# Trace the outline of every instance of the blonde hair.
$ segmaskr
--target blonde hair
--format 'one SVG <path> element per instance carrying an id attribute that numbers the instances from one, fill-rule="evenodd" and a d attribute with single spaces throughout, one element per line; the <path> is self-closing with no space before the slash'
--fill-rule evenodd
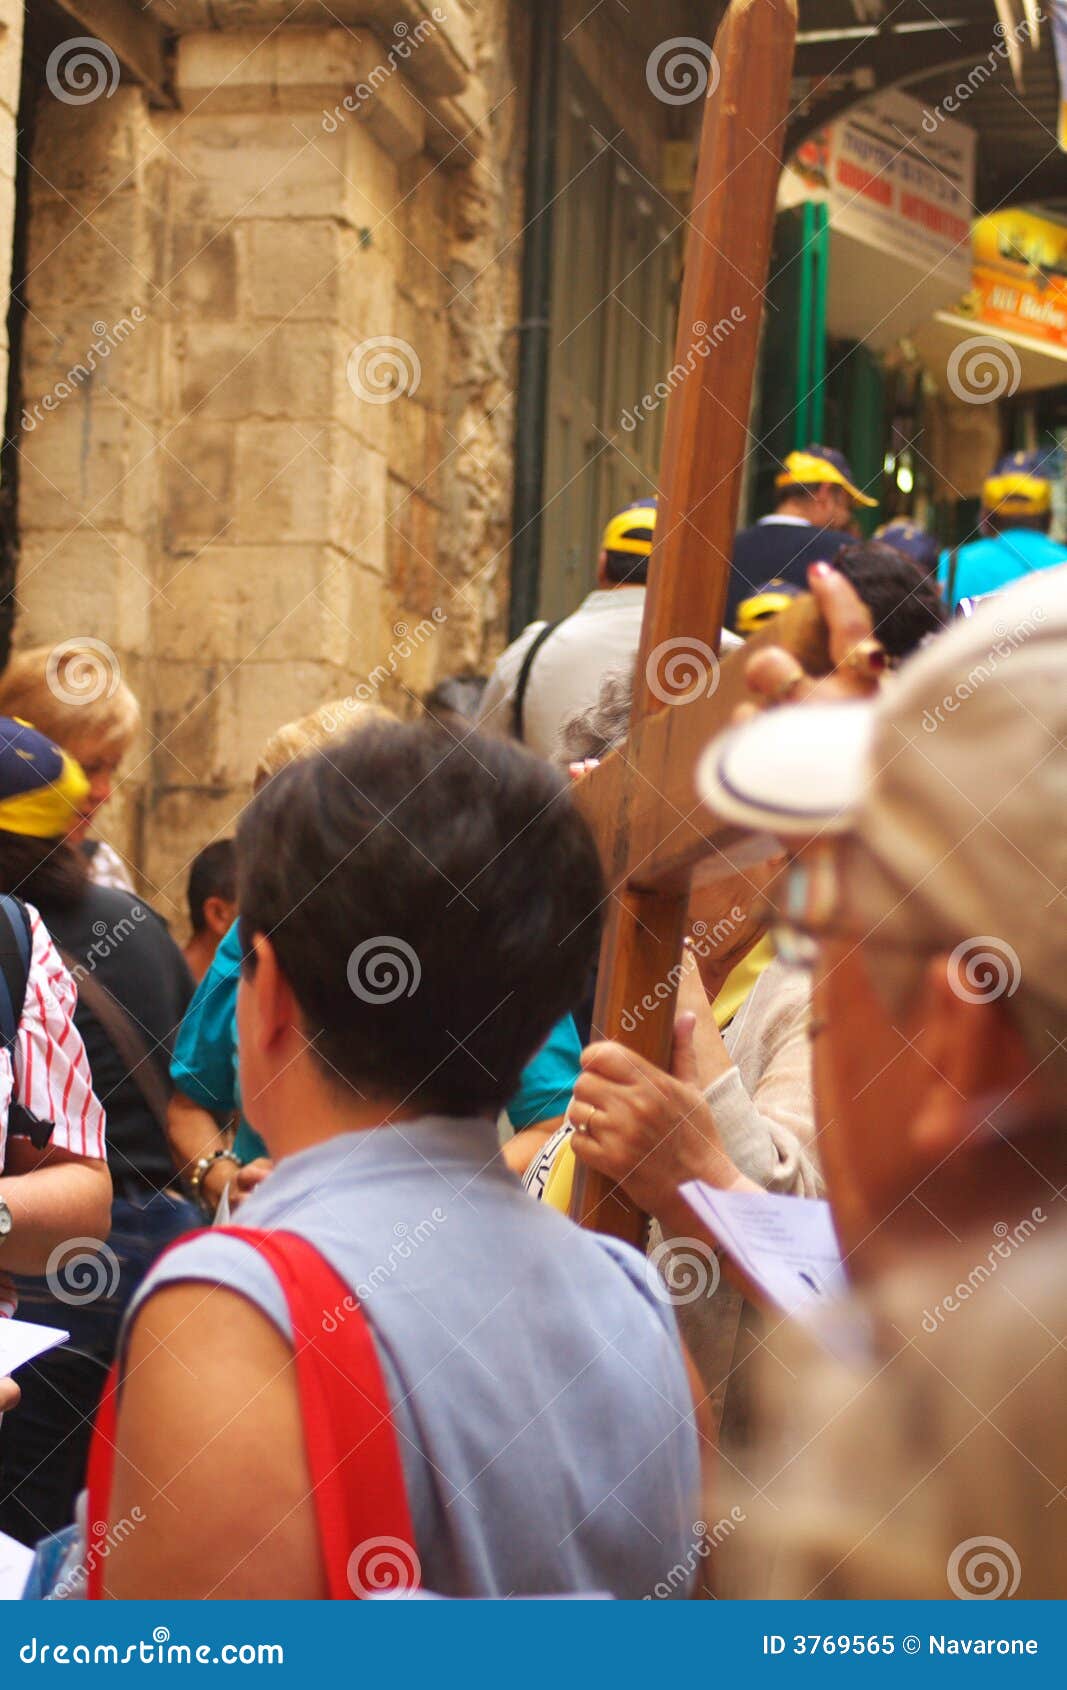
<path id="1" fill-rule="evenodd" d="M 264 745 L 253 776 L 253 791 L 257 793 L 268 780 L 291 762 L 326 743 L 336 734 L 344 734 L 373 720 L 395 720 L 393 713 L 383 706 L 346 697 L 327 703 L 305 716 L 281 726 Z"/>
<path id="2" fill-rule="evenodd" d="M 35 647 L 13 655 L 0 678 L 0 715 L 22 718 L 86 765 L 102 759 L 118 764 L 132 746 L 142 716 L 137 699 L 120 675 L 118 659 L 108 646 L 94 639 L 72 639 L 49 646 Z"/>

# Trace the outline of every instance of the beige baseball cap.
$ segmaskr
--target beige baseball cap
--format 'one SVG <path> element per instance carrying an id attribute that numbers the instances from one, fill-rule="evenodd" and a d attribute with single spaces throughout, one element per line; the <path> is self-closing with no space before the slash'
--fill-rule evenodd
<path id="1" fill-rule="evenodd" d="M 889 686 L 871 703 L 810 703 L 769 711 L 715 739 L 700 760 L 696 785 L 706 805 L 721 817 L 789 840 L 841 833 L 857 841 L 865 866 L 864 913 L 894 920 L 938 945 L 973 935 L 998 935 L 1015 950 L 1028 985 L 1048 1001 L 1067 1005 L 1067 566 L 1030 575 L 939 635 L 904 665 Z"/>

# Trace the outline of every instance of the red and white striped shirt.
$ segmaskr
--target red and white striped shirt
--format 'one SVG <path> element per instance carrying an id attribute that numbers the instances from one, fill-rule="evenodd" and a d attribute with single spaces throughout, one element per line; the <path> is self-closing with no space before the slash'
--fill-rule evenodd
<path id="1" fill-rule="evenodd" d="M 92 1074 L 84 1045 L 73 1019 L 78 992 L 73 978 L 63 964 L 37 910 L 27 904 L 32 940 L 32 952 L 23 1012 L 17 1035 L 14 1063 L 9 1052 L 0 1049 L 0 1173 L 4 1167 L 9 1109 L 14 1098 L 40 1120 L 55 1123 L 50 1145 L 75 1155 L 105 1160 L 105 1110 L 93 1090 Z M 14 1313 L 14 1300 L 4 1275 L 0 1272 L 0 1317 Z"/>

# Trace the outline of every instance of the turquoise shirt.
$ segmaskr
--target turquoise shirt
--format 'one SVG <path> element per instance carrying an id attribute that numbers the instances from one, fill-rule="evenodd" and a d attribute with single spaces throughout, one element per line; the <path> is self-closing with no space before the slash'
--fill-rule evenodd
<path id="1" fill-rule="evenodd" d="M 961 598 L 991 593 L 1034 571 L 1067 564 L 1067 548 L 1037 530 L 1017 528 L 971 542 L 958 549 L 956 572 L 950 608 L 955 610 Z M 951 552 L 944 551 L 939 561 L 938 578 L 947 591 Z"/>
<path id="2" fill-rule="evenodd" d="M 210 1112 L 230 1114 L 240 1107 L 237 1053 L 236 1001 L 240 977 L 241 951 L 236 921 L 222 938 L 206 974 L 197 987 L 178 1032 L 170 1070 L 175 1086 Z M 266 1144 L 241 1116 L 233 1148 L 244 1163 L 268 1155 Z"/>
<path id="3" fill-rule="evenodd" d="M 580 1071 L 581 1043 L 573 1018 L 568 1015 L 555 1025 L 545 1043 L 523 1070 L 517 1091 L 506 1106 L 509 1119 L 516 1130 L 561 1116 L 565 1113 Z"/>
<path id="4" fill-rule="evenodd" d="M 236 1002 L 242 956 L 236 922 L 220 942 L 209 969 L 198 986 L 179 1030 L 170 1070 L 174 1084 L 192 1100 L 214 1113 L 231 1113 L 240 1107 L 237 1053 Z M 518 1090 L 506 1107 L 515 1130 L 563 1115 L 580 1069 L 581 1045 L 573 1019 L 568 1015 L 554 1027 L 545 1043 L 522 1072 Z M 233 1147 L 243 1163 L 268 1155 L 267 1146 L 242 1116 Z"/>

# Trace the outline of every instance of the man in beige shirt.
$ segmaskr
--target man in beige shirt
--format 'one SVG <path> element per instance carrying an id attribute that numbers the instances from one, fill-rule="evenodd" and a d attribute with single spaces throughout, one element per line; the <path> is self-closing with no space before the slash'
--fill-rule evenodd
<path id="1" fill-rule="evenodd" d="M 639 645 L 645 598 L 645 585 L 656 520 L 656 500 L 649 497 L 614 515 L 604 530 L 597 565 L 597 585 L 572 615 L 557 623 L 533 622 L 500 656 L 482 698 L 477 724 L 481 732 L 517 738 L 545 759 L 555 759 L 561 723 L 595 704 L 603 675 L 610 670 L 631 671 Z"/>

